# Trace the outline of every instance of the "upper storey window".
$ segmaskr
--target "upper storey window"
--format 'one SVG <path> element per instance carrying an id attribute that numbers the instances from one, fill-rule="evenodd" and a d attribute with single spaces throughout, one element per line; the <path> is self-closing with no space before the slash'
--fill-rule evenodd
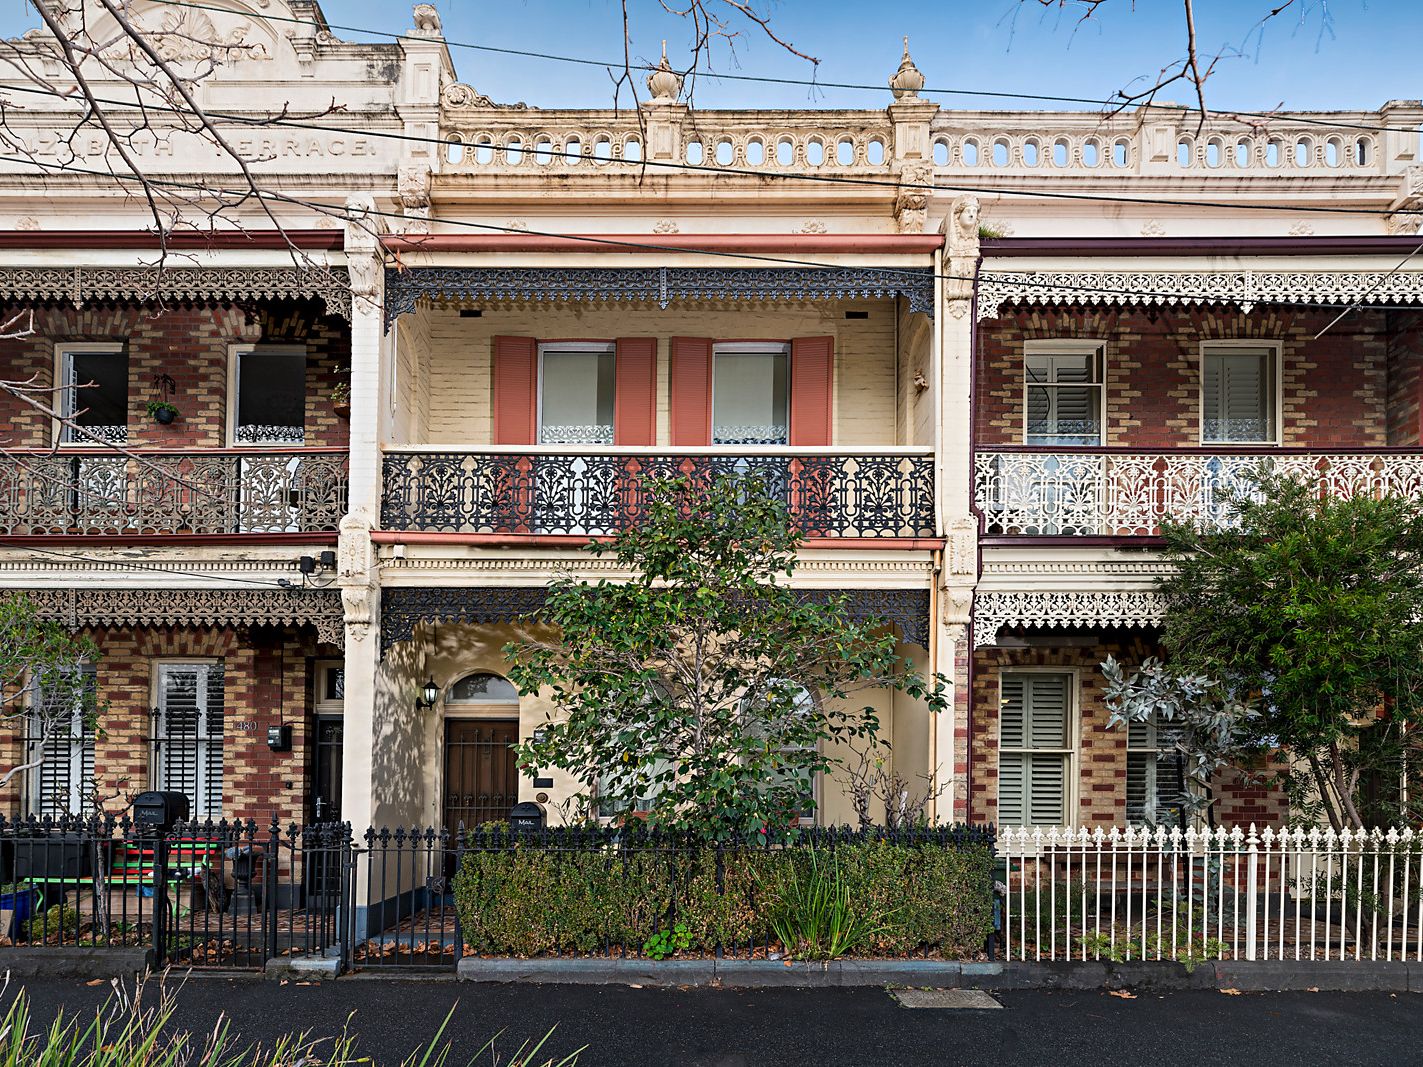
<path id="1" fill-rule="evenodd" d="M 237 445 L 300 445 L 305 443 L 306 350 L 298 347 L 255 346 L 237 349 L 234 356 L 234 392 L 232 441 Z"/>
<path id="2" fill-rule="evenodd" d="M 59 356 L 60 379 L 63 390 L 60 394 L 59 410 L 64 419 L 60 436 L 61 442 L 76 444 L 125 444 L 128 438 L 129 362 L 126 350 L 119 345 L 75 345 L 61 349 Z"/>
<path id="3" fill-rule="evenodd" d="M 783 445 L 789 442 L 790 411 L 789 390 L 790 345 L 771 342 L 727 342 L 714 345 L 712 369 L 712 444 Z"/>
<path id="4" fill-rule="evenodd" d="M 539 346 L 540 365 L 538 442 L 544 444 L 587 444 L 610 445 L 614 443 L 615 389 L 615 344 L 596 343 L 548 343 Z"/>
<path id="5" fill-rule="evenodd" d="M 1104 346 L 1097 342 L 1050 342 L 1029 345 L 1024 356 L 1026 443 L 1032 445 L 1065 446 L 1102 445 L 1102 422 L 1104 383 Z"/>
<path id="6" fill-rule="evenodd" d="M 1202 351 L 1202 406 L 1201 439 L 1205 444 L 1248 443 L 1275 443 L 1277 435 L 1276 408 L 1276 389 L 1278 352 L 1274 345 L 1229 345 L 1207 345 Z"/>

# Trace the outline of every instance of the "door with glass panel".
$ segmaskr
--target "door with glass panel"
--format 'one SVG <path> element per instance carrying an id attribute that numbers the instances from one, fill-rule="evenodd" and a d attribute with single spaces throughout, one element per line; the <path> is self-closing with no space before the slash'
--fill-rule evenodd
<path id="1" fill-rule="evenodd" d="M 232 445 L 279 452 L 302 448 L 306 441 L 305 425 L 307 354 L 304 346 L 257 346 L 235 349 L 233 360 Z M 239 457 L 236 499 L 239 532 L 269 533 L 300 532 L 302 504 L 301 457 L 290 455 Z"/>
<path id="2" fill-rule="evenodd" d="M 1092 534 L 1105 532 L 1105 457 L 1070 450 L 1103 444 L 1103 346 L 1097 343 L 1063 342 L 1029 346 L 1024 357 L 1025 442 L 1043 451 L 1021 456 L 1004 455 L 999 462 L 1009 468 L 1000 479 L 1006 525 L 1013 533 L 1042 534 Z"/>
<path id="3" fill-rule="evenodd" d="M 790 504 L 788 457 L 756 455 L 757 446 L 783 446 L 789 443 L 790 411 L 790 345 L 782 342 L 750 341 L 716 343 L 712 351 L 712 445 L 728 447 L 729 457 L 712 459 L 709 474 L 731 474 L 758 479 L 768 494 Z M 742 446 L 747 450 L 739 455 L 732 446 Z"/>
<path id="4" fill-rule="evenodd" d="M 128 458 L 110 451 L 106 455 L 59 457 L 32 461 L 33 477 L 26 502 L 32 532 L 104 532 L 132 527 L 134 518 L 130 512 Z M 60 392 L 56 406 L 61 416 L 57 442 L 66 447 L 99 449 L 129 443 L 128 421 L 130 364 L 127 349 L 116 343 L 66 345 L 59 353 Z"/>
<path id="5" fill-rule="evenodd" d="M 597 450 L 614 444 L 616 364 L 615 342 L 548 342 L 539 345 L 537 440 L 541 446 L 568 446 L 566 452 L 541 463 L 536 456 L 532 465 L 529 507 L 533 532 L 583 535 L 603 532 L 615 526 L 619 505 L 619 465 L 611 455 Z"/>

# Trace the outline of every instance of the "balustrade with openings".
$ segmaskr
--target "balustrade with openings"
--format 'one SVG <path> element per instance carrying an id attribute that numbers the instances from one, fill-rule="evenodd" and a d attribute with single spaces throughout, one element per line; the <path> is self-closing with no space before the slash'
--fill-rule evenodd
<path id="1" fill-rule="evenodd" d="M 1159 534 L 1163 518 L 1206 525 L 1228 520 L 1231 500 L 1251 490 L 1252 476 L 1262 468 L 1318 484 L 1320 491 L 1341 497 L 1397 495 L 1423 499 L 1423 450 L 1344 453 L 1296 452 L 1230 452 L 1184 449 L 1172 454 L 1123 450 L 985 450 L 976 455 L 975 496 L 987 536 L 1151 536 Z"/>
<path id="2" fill-rule="evenodd" d="M 347 458 L 344 448 L 275 452 L 254 449 L 188 453 L 44 452 L 10 452 L 0 462 L 0 531 L 9 536 L 290 533 L 335 531 L 347 507 Z"/>

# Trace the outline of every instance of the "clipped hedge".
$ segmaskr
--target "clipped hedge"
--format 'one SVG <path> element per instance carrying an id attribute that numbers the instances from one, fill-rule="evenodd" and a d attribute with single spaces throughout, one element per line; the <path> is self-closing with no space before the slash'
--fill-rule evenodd
<path id="1" fill-rule="evenodd" d="M 815 849 L 823 869 L 837 869 L 853 901 L 880 932 L 860 954 L 884 957 L 930 954 L 948 958 L 974 957 L 982 951 L 992 923 L 992 838 L 971 828 L 931 828 L 901 833 L 813 831 L 791 846 L 709 846 L 700 842 L 630 830 L 552 829 L 529 836 L 488 829 L 470 835 L 454 885 L 464 940 L 476 954 L 526 957 L 554 954 L 640 954 L 652 934 L 681 924 L 690 943 L 683 953 L 745 955 L 768 947 L 775 940 L 766 917 L 767 906 L 793 869 L 804 878 Z"/>

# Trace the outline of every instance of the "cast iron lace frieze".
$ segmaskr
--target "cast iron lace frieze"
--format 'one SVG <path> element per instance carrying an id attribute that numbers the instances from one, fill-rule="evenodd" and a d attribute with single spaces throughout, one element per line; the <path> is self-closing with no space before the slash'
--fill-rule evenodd
<path id="1" fill-rule="evenodd" d="M 926 268 L 835 267 L 827 268 L 709 268 L 673 267 L 623 268 L 529 268 L 425 267 L 386 271 L 385 308 L 387 330 L 399 315 L 413 311 L 420 300 L 654 302 L 664 309 L 676 302 L 695 300 L 827 300 L 904 297 L 910 310 L 933 316 L 934 271 Z"/>

